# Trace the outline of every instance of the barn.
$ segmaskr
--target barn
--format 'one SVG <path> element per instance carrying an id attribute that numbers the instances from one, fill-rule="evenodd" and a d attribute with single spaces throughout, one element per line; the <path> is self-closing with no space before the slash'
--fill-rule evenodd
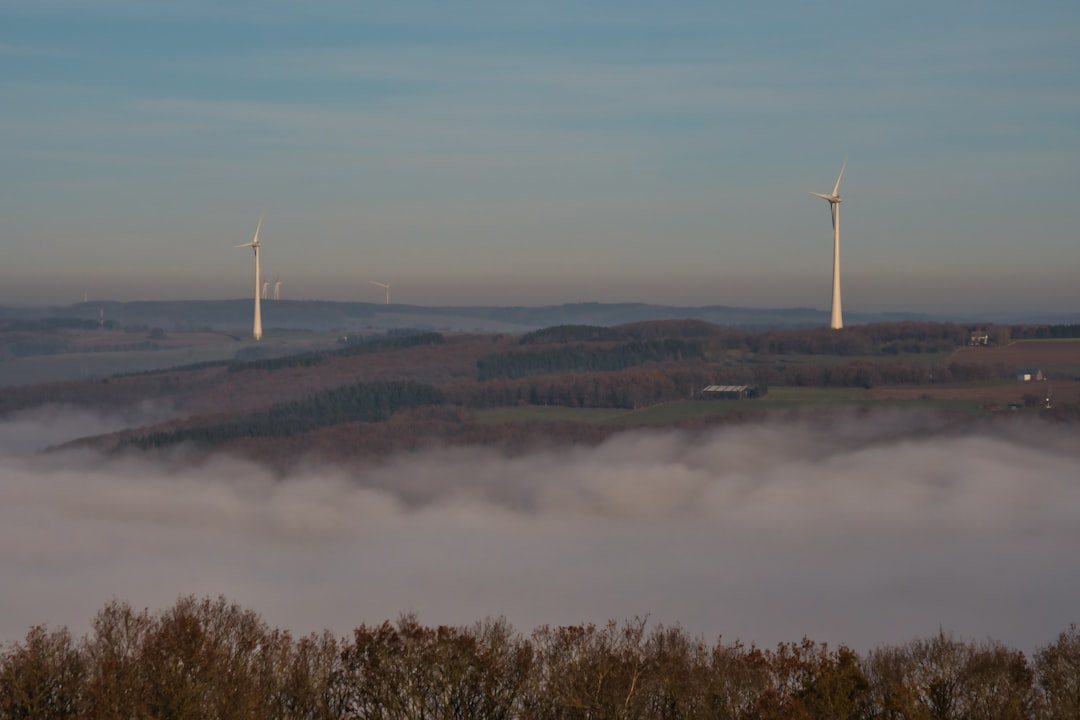
<path id="1" fill-rule="evenodd" d="M 705 399 L 744 399 L 756 396 L 755 387 L 747 385 L 709 385 L 702 389 L 700 393 L 701 397 Z"/>

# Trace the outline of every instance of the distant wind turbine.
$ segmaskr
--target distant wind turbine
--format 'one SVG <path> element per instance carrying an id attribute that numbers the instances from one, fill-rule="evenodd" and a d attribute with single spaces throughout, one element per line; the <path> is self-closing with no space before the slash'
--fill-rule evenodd
<path id="1" fill-rule="evenodd" d="M 273 300 L 280 300 L 280 292 L 282 281 L 281 283 L 280 279 L 275 279 L 273 290 Z"/>
<path id="2" fill-rule="evenodd" d="M 258 239 L 261 226 L 262 216 L 261 214 L 253 240 L 251 242 L 236 246 L 238 248 L 252 247 L 255 258 L 255 283 L 253 338 L 260 341 L 262 333 L 260 294 L 262 288 L 260 280 L 260 273 L 259 250 L 261 246 Z"/>
<path id="3" fill-rule="evenodd" d="M 390 305 L 390 293 L 391 283 L 382 283 L 377 281 L 371 280 L 371 284 L 381 287 L 385 289 L 385 304 Z"/>
<path id="4" fill-rule="evenodd" d="M 834 329 L 843 328 L 841 302 L 839 253 L 840 249 L 840 233 L 839 226 L 840 222 L 839 205 L 843 199 L 837 194 L 846 165 L 846 156 L 832 193 L 828 195 L 814 192 L 808 193 L 829 201 L 833 227 L 833 264 L 832 303 L 830 327 Z"/>
<path id="5" fill-rule="evenodd" d="M 269 281 L 265 281 L 262 283 L 261 294 L 261 299 L 267 299 L 270 285 Z"/>

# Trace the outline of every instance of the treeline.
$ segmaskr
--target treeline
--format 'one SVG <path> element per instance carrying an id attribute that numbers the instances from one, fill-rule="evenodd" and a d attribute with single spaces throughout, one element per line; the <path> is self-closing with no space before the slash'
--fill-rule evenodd
<path id="1" fill-rule="evenodd" d="M 695 319 L 644 321 L 620 325 L 612 327 L 583 325 L 563 325 L 546 328 L 525 334 L 519 341 L 521 345 L 581 342 L 612 342 L 632 340 L 644 341 L 674 338 L 702 338 L 725 335 L 732 330 L 730 328 Z"/>
<path id="2" fill-rule="evenodd" d="M 724 337 L 728 348 L 744 348 L 755 354 L 790 355 L 886 355 L 902 353 L 934 353 L 951 351 L 968 343 L 972 328 L 950 323 L 916 322 L 899 322 L 851 326 L 838 330 L 826 328 L 745 333 L 741 339 L 738 334 Z"/>
<path id="3" fill-rule="evenodd" d="M 640 619 L 620 624 L 541 627 L 524 636 L 500 618 L 464 627 L 427 627 L 406 614 L 394 624 L 362 625 L 343 639 L 326 632 L 295 638 L 286 631 L 271 628 L 254 613 L 223 600 L 189 598 L 154 615 L 114 600 L 98 613 L 88 634 L 78 639 L 66 629 L 35 628 L 0 652 L 0 714 L 7 718 L 197 718 L 211 720 L 343 719 L 348 720 L 819 720 L 1059 720 L 1079 718 L 1080 633 L 1074 625 L 1030 656 L 995 641 L 970 642 L 942 633 L 896 646 L 883 646 L 864 655 L 844 646 L 834 648 L 808 639 L 767 648 L 724 642 L 709 643 L 677 627 L 652 626 Z"/>
<path id="4" fill-rule="evenodd" d="M 0 333 L 9 332 L 36 332 L 72 329 L 77 330 L 95 330 L 100 328 L 101 324 L 96 320 L 58 317 L 50 318 L 24 319 L 0 319 Z M 116 325 L 112 322 L 110 328 Z"/>
<path id="5" fill-rule="evenodd" d="M 0 345 L 0 356 L 6 358 L 18 358 L 39 355 L 50 355 L 68 352 L 68 344 L 63 340 L 48 336 L 33 335 L 28 337 L 17 336 L 5 339 Z"/>
<path id="6" fill-rule="evenodd" d="M 881 385 L 982 382 L 1005 378 L 1007 374 L 1004 369 L 973 363 L 950 363 L 935 365 L 926 365 L 918 363 L 857 361 L 849 363 L 832 365 L 799 364 L 746 367 L 734 370 L 731 374 L 741 382 L 774 385 L 822 387 L 855 387 L 870 388 Z"/>
<path id="7" fill-rule="evenodd" d="M 611 327 L 565 325 L 542 329 L 522 336 L 521 345 L 568 343 L 636 341 L 695 338 L 705 341 L 706 346 L 727 350 L 743 350 L 755 354 L 788 355 L 880 355 L 917 354 L 947 352 L 968 344 L 972 335 L 985 333 L 993 344 L 1005 344 L 1011 339 L 1059 339 L 1080 338 L 1080 324 L 1029 325 L 960 324 L 947 322 L 907 321 L 854 325 L 836 331 L 825 327 L 761 331 L 716 325 L 702 321 L 689 319 L 674 321 L 650 321 Z"/>
<path id="8" fill-rule="evenodd" d="M 539 447 L 599 444 L 620 431 L 618 426 L 584 422 L 546 420 L 498 423 L 480 422 L 467 410 L 457 406 L 443 405 L 405 409 L 397 412 L 383 423 L 351 423 L 329 426 L 301 435 L 273 438 L 270 442 L 257 438 L 243 438 L 229 445 L 230 453 L 241 455 L 284 474 L 298 471 L 308 458 L 317 457 L 321 463 L 344 465 L 392 457 L 401 453 L 456 446 L 486 446 L 511 455 L 532 451 Z"/>
<path id="9" fill-rule="evenodd" d="M 324 363 L 334 357 L 342 357 L 387 352 L 401 349 L 426 345 L 436 345 L 444 342 L 444 336 L 438 332 L 380 336 L 365 340 L 345 342 L 343 348 L 330 351 L 316 351 L 278 357 L 257 359 L 244 362 L 233 362 L 228 365 L 229 372 L 239 372 L 251 370 L 275 370 L 294 367 L 310 367 Z"/>
<path id="10" fill-rule="evenodd" d="M 4 343 L 0 343 L 0 354 L 16 358 L 44 355 L 52 355 L 68 353 L 136 352 L 141 351 L 156 351 L 161 349 L 160 343 L 152 340 L 133 343 L 122 343 L 106 345 L 99 344 L 85 345 L 81 344 L 73 345 L 62 340 L 46 337 L 34 336 L 28 339 Z"/>
<path id="11" fill-rule="evenodd" d="M 645 341 L 694 338 L 702 340 L 706 346 L 724 350 L 741 350 L 755 354 L 790 355 L 885 355 L 904 353 L 933 353 L 950 351 L 968 343 L 972 333 L 981 326 L 934 322 L 912 321 L 856 325 L 837 330 L 827 328 L 791 329 L 762 331 L 715 325 L 703 321 L 689 319 L 674 321 L 650 321 L 611 327 L 572 325 L 557 326 L 525 334 L 520 340 L 521 344 Z M 993 336 L 1007 338 L 1008 330 L 1003 327 L 999 333 L 995 328 Z M 1027 332 L 1063 332 L 1044 328 L 1030 328 Z M 1066 335 L 1044 335 L 1049 338 Z"/>
<path id="12" fill-rule="evenodd" d="M 79 346 L 72 351 L 89 353 L 102 352 L 122 352 L 145 351 L 156 351 L 161 349 L 161 345 L 157 341 L 148 340 L 142 342 L 122 344 L 102 345 L 98 344 Z"/>
<path id="13" fill-rule="evenodd" d="M 632 409 L 660 403 L 694 398 L 704 386 L 717 382 L 717 371 L 704 368 L 687 368 L 653 369 L 638 368 L 614 372 L 571 373 L 510 380 L 492 380 L 484 383 L 455 386 L 447 391 L 453 401 L 468 407 L 496 407 L 518 405 L 547 405 L 586 408 L 617 408 Z"/>
<path id="14" fill-rule="evenodd" d="M 389 333 L 384 336 L 378 336 L 360 341 L 346 343 L 345 347 L 337 351 L 336 354 L 346 356 L 385 352 L 406 348 L 429 345 L 441 345 L 445 339 L 442 334 L 435 332 L 410 332 L 399 333 Z"/>
<path id="15" fill-rule="evenodd" d="M 1015 325 L 1010 327 L 1010 334 L 1013 339 L 1057 339 L 1080 338 L 1080 324 L 1060 324 L 1056 325 Z"/>
<path id="16" fill-rule="evenodd" d="M 550 344 L 578 342 L 606 342 L 622 340 L 626 338 L 618 328 L 584 325 L 561 325 L 545 328 L 527 333 L 520 338 L 519 344 L 523 345 L 538 344 Z"/>
<path id="17" fill-rule="evenodd" d="M 483 381 L 498 378 L 520 378 L 532 375 L 575 372 L 615 371 L 648 363 L 667 362 L 679 362 L 705 358 L 701 343 L 674 339 L 632 342 L 609 347 L 580 345 L 532 351 L 492 353 L 477 360 L 478 380 Z"/>
<path id="18" fill-rule="evenodd" d="M 399 409 L 442 404 L 445 399 L 443 391 L 436 387 L 412 381 L 390 381 L 388 382 L 358 383 L 322 391 L 303 399 L 275 405 L 266 410 L 220 422 L 151 433 L 127 441 L 121 447 L 132 445 L 144 450 L 164 447 L 186 442 L 201 446 L 215 446 L 240 438 L 257 437 L 282 437 L 310 431 L 322 427 L 357 421 L 380 422 Z"/>

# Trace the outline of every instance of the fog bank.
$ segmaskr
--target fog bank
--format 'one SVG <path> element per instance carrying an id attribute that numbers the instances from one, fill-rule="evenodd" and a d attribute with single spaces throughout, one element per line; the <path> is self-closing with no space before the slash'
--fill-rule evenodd
<path id="1" fill-rule="evenodd" d="M 600 622 L 642 615 L 698 633 L 766 644 L 808 637 L 863 649 L 947 630 L 979 640 L 990 636 L 1026 651 L 1051 640 L 1079 617 L 1080 459 L 1075 427 L 1011 424 L 1005 429 L 949 432 L 909 415 L 849 420 L 828 428 L 806 424 L 765 424 L 723 429 L 705 435 L 656 431 L 627 433 L 593 448 L 562 448 L 510 458 L 485 449 L 460 448 L 405 455 L 375 467 L 336 468 L 314 461 L 284 480 L 253 463 L 220 456 L 198 467 L 173 468 L 133 459 L 107 459 L 85 453 L 34 455 L 29 451 L 109 420 L 63 414 L 0 423 L 0 641 L 20 639 L 32 624 L 62 625 L 83 633 L 95 613 L 113 596 L 152 610 L 171 605 L 181 594 L 223 595 L 261 613 L 268 623 L 302 633 L 328 628 L 338 633 L 414 610 L 424 624 L 461 624 L 501 614 L 525 632 L 542 623 Z"/>

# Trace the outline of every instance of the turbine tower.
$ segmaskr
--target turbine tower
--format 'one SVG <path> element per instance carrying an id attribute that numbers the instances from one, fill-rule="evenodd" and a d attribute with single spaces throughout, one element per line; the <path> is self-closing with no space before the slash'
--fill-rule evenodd
<path id="1" fill-rule="evenodd" d="M 273 300 L 279 300 L 280 298 L 281 281 L 279 279 L 275 279 L 273 290 Z"/>
<path id="2" fill-rule="evenodd" d="M 264 281 L 262 284 L 261 295 L 261 299 L 268 299 L 269 285 L 270 285 L 269 281 Z"/>
<path id="3" fill-rule="evenodd" d="M 832 303 L 830 327 L 835 330 L 843 328 L 841 302 L 839 253 L 840 249 L 839 241 L 840 236 L 839 225 L 840 221 L 839 206 L 843 199 L 837 194 L 846 164 L 846 156 L 832 193 L 828 195 L 814 192 L 808 193 L 824 199 L 830 203 L 830 209 L 833 227 L 833 264 Z"/>
<path id="4" fill-rule="evenodd" d="M 261 309 L 261 298 L 260 291 L 262 287 L 260 280 L 259 247 L 261 247 L 258 238 L 261 227 L 262 215 L 259 220 L 253 241 L 235 247 L 240 248 L 250 247 L 254 250 L 255 264 L 255 278 L 254 311 L 253 336 L 255 340 L 260 340 L 262 336 Z"/>
<path id="5" fill-rule="evenodd" d="M 385 304 L 390 305 L 390 293 L 391 283 L 383 283 L 372 280 L 371 284 L 381 287 L 385 289 Z"/>

